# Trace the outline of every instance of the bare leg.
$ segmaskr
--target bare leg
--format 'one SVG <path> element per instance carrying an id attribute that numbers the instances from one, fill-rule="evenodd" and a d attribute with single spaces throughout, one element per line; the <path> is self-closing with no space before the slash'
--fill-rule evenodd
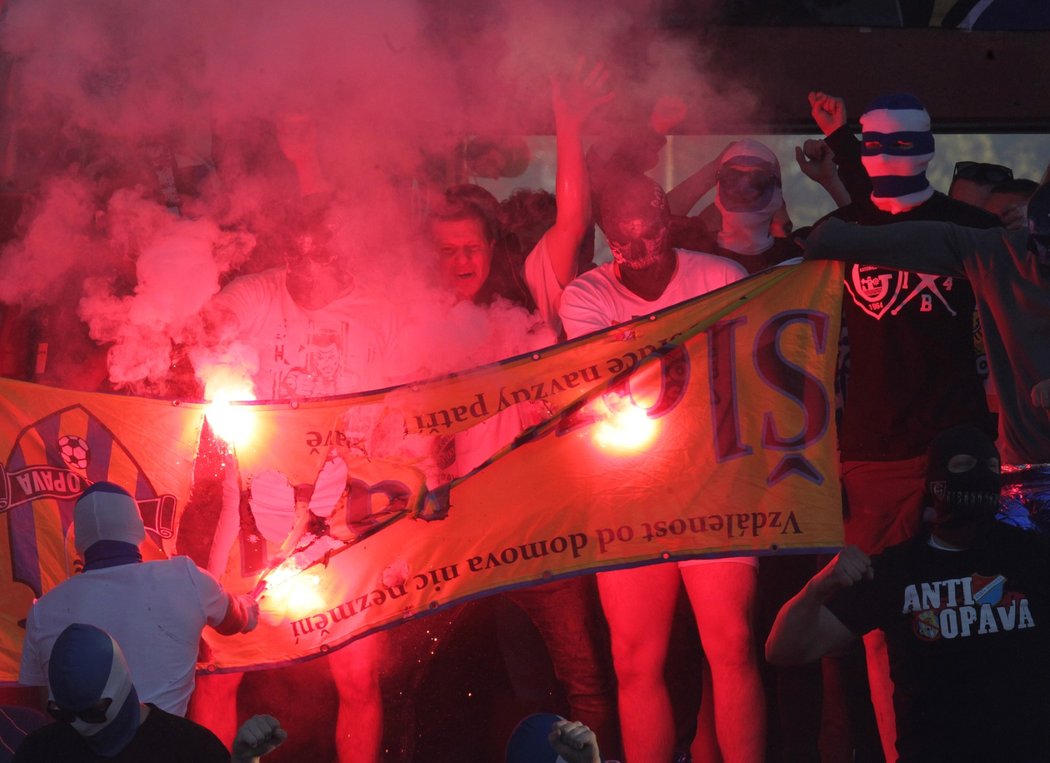
<path id="1" fill-rule="evenodd" d="M 893 704 L 893 685 L 889 670 L 889 663 L 885 640 L 882 631 L 876 630 L 870 632 L 863 637 L 866 657 L 871 698 L 885 758 L 888 763 L 897 761 L 895 715 Z"/>
<path id="2" fill-rule="evenodd" d="M 668 692 L 663 676 L 672 619 L 680 583 L 680 576 L 676 564 L 663 564 L 598 574 L 598 587 L 603 609 L 609 624 L 614 665 L 618 681 L 618 703 L 626 763 L 663 763 L 672 759 L 675 737 L 673 718 Z"/>
<path id="3" fill-rule="evenodd" d="M 690 751 L 693 763 L 722 763 L 722 757 L 718 742 L 715 721 L 713 685 L 711 679 L 711 672 L 709 663 L 704 659 L 702 682 L 701 704 L 699 710 L 697 720 L 697 730 Z"/>
<path id="4" fill-rule="evenodd" d="M 379 680 L 379 665 L 383 635 L 379 633 L 356 641 L 332 653 L 327 659 L 339 697 L 339 704 L 336 726 L 336 748 L 339 763 L 379 763 L 382 735 L 382 702 Z"/>
<path id="5" fill-rule="evenodd" d="M 757 584 L 757 570 L 749 565 L 727 561 L 683 568 L 682 573 L 697 621 L 713 684 L 716 734 L 723 758 L 727 763 L 760 762 L 765 758 L 766 720 L 765 698 L 759 674 L 753 624 Z"/>

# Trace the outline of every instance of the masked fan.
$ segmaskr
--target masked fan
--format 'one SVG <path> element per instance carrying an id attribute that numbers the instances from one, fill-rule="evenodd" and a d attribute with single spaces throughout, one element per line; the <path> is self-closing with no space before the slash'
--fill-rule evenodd
<path id="1" fill-rule="evenodd" d="M 37 730 L 23 741 L 13 759 L 18 763 L 73 763 L 103 760 L 124 763 L 148 760 L 157 763 L 179 763 L 190 760 L 206 763 L 247 763 L 276 748 L 287 737 L 278 722 L 269 716 L 254 716 L 236 733 L 233 758 L 216 736 L 201 725 L 164 711 L 152 704 L 142 704 L 122 651 L 117 643 L 108 633 L 90 625 L 75 623 L 65 628 L 54 643 L 48 670 L 49 698 L 47 709 L 56 722 Z"/>
<path id="2" fill-rule="evenodd" d="M 1023 502 L 1037 524 L 1044 524 L 1050 501 L 1050 375 L 1050 265 L 1047 253 L 1050 242 L 1050 186 L 1044 185 L 1033 195 L 1028 206 L 1028 224 L 1024 230 L 978 230 L 944 223 L 918 222 L 872 228 L 853 226 L 831 219 L 816 229 L 806 242 L 807 257 L 841 259 L 893 268 L 907 263 L 926 272 L 967 280 L 973 289 L 985 336 L 991 379 L 1000 396 L 998 443 L 1008 477 L 1003 493 Z"/>
<path id="3" fill-rule="evenodd" d="M 870 558 L 856 547 L 847 547 L 780 611 L 766 646 L 767 657 L 776 664 L 798 664 L 844 648 L 852 639 L 877 627 L 885 633 L 895 691 L 897 746 L 900 761 L 998 760 L 1029 761 L 1044 760 L 1050 733 L 1044 721 L 1050 702 L 1045 687 L 1050 671 L 1045 655 L 1050 617 L 1050 551 L 1046 537 L 995 522 L 1000 476 L 999 454 L 990 438 L 979 428 L 960 426 L 939 434 L 930 445 L 925 482 L 932 507 L 928 531 Z M 1005 729 L 1008 733 L 990 733 L 989 729 Z"/>
<path id="4" fill-rule="evenodd" d="M 199 640 L 205 625 L 226 636 L 251 631 L 257 623 L 258 605 L 250 596 L 228 594 L 213 577 L 198 568 L 188 557 L 143 562 L 139 547 L 145 539 L 145 530 L 136 500 L 124 489 L 110 482 L 97 482 L 82 493 L 74 507 L 73 527 L 75 547 L 84 560 L 84 571 L 52 588 L 34 603 L 27 618 L 19 679 L 26 686 L 43 686 L 47 683 L 50 655 L 61 632 L 73 622 L 85 622 L 104 628 L 124 642 L 129 662 L 137 675 L 141 697 L 176 715 L 185 715 L 194 684 Z"/>
<path id="5" fill-rule="evenodd" d="M 625 757 L 630 760 L 670 761 L 675 743 L 670 698 L 663 676 L 675 605 L 682 580 L 690 594 L 711 671 L 718 744 L 727 760 L 761 760 L 765 746 L 765 709 L 754 650 L 752 624 L 758 564 L 752 556 L 721 559 L 681 561 L 598 574 L 599 594 L 610 629 L 614 664 L 619 682 L 618 693 Z M 603 192 L 599 200 L 599 224 L 610 245 L 614 260 L 587 272 L 566 287 L 559 311 L 569 339 L 653 312 L 732 283 L 747 275 L 743 267 L 723 257 L 672 248 L 668 232 L 669 204 L 662 187 L 644 175 L 623 176 Z"/>

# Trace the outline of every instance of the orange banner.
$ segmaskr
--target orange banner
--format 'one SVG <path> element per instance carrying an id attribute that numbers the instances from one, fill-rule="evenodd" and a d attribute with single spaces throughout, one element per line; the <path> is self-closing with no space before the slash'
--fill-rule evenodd
<path id="1" fill-rule="evenodd" d="M 541 351 L 443 379 L 365 394 L 320 400 L 232 405 L 242 422 L 232 455 L 207 435 L 203 406 L 108 395 L 89 395 L 0 380 L 1 529 L 0 568 L 0 680 L 16 680 L 24 617 L 31 602 L 73 572 L 68 531 L 76 491 L 101 478 L 124 484 L 138 499 L 156 556 L 186 553 L 218 575 L 229 590 L 261 595 L 261 626 L 250 635 L 225 638 L 207 632 L 213 671 L 258 668 L 317 655 L 363 635 L 472 597 L 582 572 L 701 556 L 778 553 L 839 547 L 842 540 L 833 405 L 842 275 L 837 263 L 808 263 L 764 273 L 666 311 Z M 441 482 L 442 447 L 453 448 L 473 428 L 523 410 L 522 420 L 539 421 L 461 480 Z M 245 497 L 235 506 L 201 500 L 203 479 L 237 485 Z M 217 469 L 193 471 L 212 457 Z"/>

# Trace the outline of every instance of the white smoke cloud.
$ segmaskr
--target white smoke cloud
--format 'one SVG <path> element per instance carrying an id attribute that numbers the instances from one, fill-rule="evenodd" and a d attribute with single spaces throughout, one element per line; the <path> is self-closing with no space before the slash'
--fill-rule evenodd
<path id="1" fill-rule="evenodd" d="M 583 58 L 608 62 L 619 98 L 599 131 L 646 121 L 653 102 L 663 93 L 677 94 L 713 123 L 728 111 L 737 124 L 752 106 L 750 96 L 704 76 L 701 52 L 656 28 L 651 2 L 518 2 L 387 0 L 370 2 L 257 0 L 217 3 L 212 0 L 8 0 L 0 29 L 0 46 L 13 63 L 15 144 L 34 159 L 21 165 L 22 181 L 37 180 L 36 201 L 23 219 L 24 235 L 0 254 L 0 301 L 39 306 L 76 284 L 82 297 L 74 303 L 96 342 L 108 348 L 111 381 L 119 386 L 158 385 L 170 369 L 172 346 L 189 345 L 200 366 L 209 363 L 198 348 L 200 307 L 246 259 L 254 242 L 282 224 L 282 212 L 297 195 L 296 174 L 278 146 L 276 123 L 289 114 L 307 114 L 315 126 L 323 172 L 336 192 L 333 215 L 343 220 L 334 242 L 347 256 L 359 283 L 410 305 L 419 367 L 438 374 L 523 351 L 537 338 L 524 311 L 456 306 L 433 293 L 432 255 L 411 238 L 425 204 L 423 157 L 440 157 L 467 134 L 522 134 L 550 129 L 547 78 Z M 251 255 L 250 269 L 281 263 L 281 254 L 261 247 Z"/>
<path id="2" fill-rule="evenodd" d="M 121 296 L 114 279 L 97 276 L 87 280 L 78 308 L 80 316 L 88 325 L 92 339 L 109 346 L 108 364 L 111 381 L 121 387 L 142 381 L 160 385 L 170 372 L 172 343 L 194 342 L 200 334 L 199 317 L 208 300 L 219 291 L 222 272 L 244 263 L 255 241 L 245 234 L 224 232 L 210 220 L 189 220 L 176 217 L 161 206 L 125 189 L 114 194 L 107 209 L 108 250 L 124 254 L 135 263 L 135 286 L 131 295 Z"/>

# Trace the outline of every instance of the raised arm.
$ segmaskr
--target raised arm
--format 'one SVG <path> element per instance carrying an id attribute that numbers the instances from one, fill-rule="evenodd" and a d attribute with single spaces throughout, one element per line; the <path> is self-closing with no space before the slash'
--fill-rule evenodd
<path id="1" fill-rule="evenodd" d="M 703 196 L 715 187 L 717 180 L 717 173 L 725 148 L 715 158 L 701 167 L 673 188 L 667 192 L 668 203 L 672 215 L 685 216 L 689 214 Z"/>
<path id="2" fill-rule="evenodd" d="M 608 70 L 603 64 L 596 64 L 584 75 L 582 59 L 572 76 L 562 79 L 552 78 L 552 100 L 556 124 L 557 146 L 557 166 L 556 185 L 557 213 L 554 225 L 545 234 L 546 244 L 555 276 L 563 288 L 576 277 L 577 250 L 591 224 L 591 192 L 584 159 L 582 132 L 585 121 L 595 109 L 607 103 L 614 97 L 614 93 L 607 92 Z"/>
<path id="3" fill-rule="evenodd" d="M 777 616 L 765 646 L 766 659 L 772 664 L 791 665 L 808 663 L 848 645 L 856 636 L 823 604 L 833 596 L 865 579 L 872 580 L 873 574 L 870 558 L 857 548 L 850 546 L 844 549 L 822 570 L 813 577 L 800 592 L 783 606 Z"/>
<path id="4" fill-rule="evenodd" d="M 825 137 L 825 143 L 832 152 L 834 162 L 837 166 L 840 179 L 852 201 L 862 201 L 870 196 L 872 188 L 870 179 L 861 161 L 861 145 L 848 126 L 846 109 L 844 99 L 819 91 L 809 92 L 808 98 L 813 119 Z"/>
<path id="5" fill-rule="evenodd" d="M 802 147 L 795 146 L 795 158 L 802 173 L 825 189 L 836 205 L 840 207 L 850 203 L 851 198 L 837 171 L 833 153 L 824 141 L 818 140 L 806 140 Z"/>
<path id="6" fill-rule="evenodd" d="M 811 109 L 811 115 L 818 127 L 826 137 L 848 124 L 844 99 L 819 91 L 813 91 L 807 94 Z"/>

